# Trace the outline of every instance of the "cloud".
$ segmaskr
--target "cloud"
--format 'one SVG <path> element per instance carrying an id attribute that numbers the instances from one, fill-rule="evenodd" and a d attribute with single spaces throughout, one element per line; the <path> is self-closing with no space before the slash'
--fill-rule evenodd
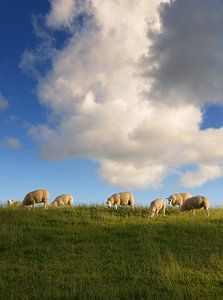
<path id="1" fill-rule="evenodd" d="M 8 107 L 8 103 L 9 103 L 7 99 L 0 93 L 0 111 L 6 109 Z"/>
<path id="2" fill-rule="evenodd" d="M 98 172 L 109 184 L 131 188 L 161 187 L 164 179 L 168 173 L 190 165 L 197 166 L 211 166 L 218 168 L 223 158 L 223 147 L 221 142 L 223 137 L 223 128 L 200 130 L 203 118 L 203 104 L 221 103 L 221 60 L 222 56 L 220 38 L 221 15 L 219 9 L 220 2 L 194 0 L 156 1 L 143 0 L 139 1 L 114 1 L 95 0 L 93 1 L 51 1 L 51 11 L 44 17 L 52 35 L 55 30 L 69 31 L 69 36 L 63 46 L 51 55 L 51 67 L 38 80 L 37 91 L 40 103 L 50 108 L 51 116 L 47 123 L 29 128 L 29 133 L 39 144 L 42 158 L 50 160 L 84 157 L 97 161 L 100 166 Z M 192 173 L 181 174 L 181 182 L 188 186 L 188 178 Z M 216 172 L 211 172 L 201 183 L 216 177 Z M 35 57 L 35 51 L 30 53 Z M 197 41 L 201 43 L 201 48 Z"/>
<path id="3" fill-rule="evenodd" d="M 133 164 L 115 160 L 111 161 L 106 160 L 101 162 L 101 166 L 98 171 L 101 176 L 111 185 L 118 186 L 122 186 L 128 188 L 145 188 L 149 186 L 155 189 L 161 188 L 161 182 L 165 175 L 166 170 L 164 165 L 160 165 L 156 164 L 147 166 L 142 166 L 138 167 Z"/>
<path id="4" fill-rule="evenodd" d="M 223 166 L 213 165 L 208 166 L 210 165 L 204 166 L 199 166 L 198 170 L 196 171 L 187 171 L 183 176 L 181 179 L 181 184 L 184 186 L 189 188 L 198 187 L 202 186 L 203 184 L 210 180 L 214 180 L 215 179 L 223 176 Z"/>
<path id="5" fill-rule="evenodd" d="M 13 150 L 17 150 L 21 148 L 22 146 L 22 145 L 19 139 L 12 137 L 8 137 L 10 136 L 6 137 L 5 137 L 2 144 L 3 147 L 8 148 Z"/>
<path id="6" fill-rule="evenodd" d="M 32 76 L 36 81 L 40 80 L 47 73 L 48 69 L 52 66 L 51 62 L 54 56 L 56 55 L 57 51 L 55 47 L 56 40 L 49 32 L 48 34 L 48 29 L 45 25 L 43 16 L 39 15 L 38 16 L 32 15 L 32 21 L 33 29 L 35 34 L 38 39 L 38 43 L 35 49 L 31 49 L 27 48 L 24 52 L 21 59 L 19 66 L 22 71 L 27 74 Z"/>
<path id="7" fill-rule="evenodd" d="M 150 95 L 157 100 L 176 105 L 176 103 L 193 103 L 194 105 L 215 104 L 223 104 L 223 80 L 222 76 L 223 68 L 223 41 L 222 37 L 223 17 L 223 2 L 212 0 L 176 0 L 169 3 L 162 4 L 160 8 L 161 28 L 159 32 L 151 32 L 151 37 L 153 41 L 148 53 L 143 61 L 144 67 L 147 63 L 147 67 L 144 71 L 145 76 L 149 76 L 153 81 L 153 86 L 150 91 Z"/>
<path id="8" fill-rule="evenodd" d="M 74 0 L 53 0 L 55 1 L 51 1 L 51 10 L 49 14 L 47 15 L 46 20 L 48 26 L 50 27 L 57 28 L 63 26 L 67 27 L 71 26 L 76 7 L 76 4 Z"/>

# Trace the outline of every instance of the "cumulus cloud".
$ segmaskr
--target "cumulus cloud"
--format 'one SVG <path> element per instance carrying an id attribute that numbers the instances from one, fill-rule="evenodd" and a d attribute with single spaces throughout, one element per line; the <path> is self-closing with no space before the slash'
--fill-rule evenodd
<path id="1" fill-rule="evenodd" d="M 8 137 L 10 136 L 6 137 L 5 137 L 2 144 L 3 147 L 8 148 L 13 150 L 17 150 L 21 148 L 22 146 L 22 145 L 19 139 L 12 137 Z"/>
<path id="2" fill-rule="evenodd" d="M 128 188 L 145 188 L 149 186 L 155 188 L 153 189 L 158 189 L 162 186 L 161 182 L 165 175 L 166 169 L 165 165 L 151 164 L 147 166 L 137 166 L 133 163 L 126 163 L 121 161 L 115 160 L 112 161 L 106 160 L 101 161 L 101 166 L 98 171 L 101 176 L 108 182 L 112 185 L 118 186 L 122 186 Z"/>
<path id="3" fill-rule="evenodd" d="M 54 28 L 59 28 L 62 26 L 67 27 L 71 26 L 76 7 L 76 4 L 74 0 L 62 0 L 64 1 L 58 0 L 53 0 L 55 1 L 51 1 L 51 9 L 50 13 L 46 16 L 47 25 Z"/>
<path id="4" fill-rule="evenodd" d="M 44 159 L 60 159 L 84 157 L 96 160 L 100 165 L 98 172 L 109 184 L 134 188 L 160 187 L 163 180 L 170 170 L 174 170 L 187 165 L 209 166 L 218 167 L 223 158 L 223 128 L 200 130 L 203 117 L 203 104 L 208 103 L 221 103 L 221 75 L 222 57 L 220 32 L 221 24 L 220 1 L 208 0 L 181 0 L 169 1 L 149 0 L 131 1 L 102 0 L 84 1 L 51 1 L 51 9 L 45 19 L 51 33 L 55 30 L 69 31 L 69 35 L 63 47 L 54 52 L 49 70 L 38 79 L 37 91 L 40 103 L 49 107 L 52 113 L 48 123 L 31 127 L 28 132 L 39 142 L 41 154 Z M 209 176 L 202 176 L 201 183 L 216 177 L 216 173 L 210 171 Z M 181 182 L 188 186 L 188 178 L 192 173 L 182 174 Z M 35 50 L 31 54 L 35 56 Z"/>
<path id="5" fill-rule="evenodd" d="M 215 179 L 223 176 L 223 167 L 218 165 L 206 165 L 202 166 L 199 166 L 198 170 L 194 171 L 187 171 L 183 176 L 181 179 L 181 184 L 186 187 L 190 188 L 193 187 L 197 187 L 201 186 L 206 182 L 210 180 L 214 180 Z"/>
<path id="6" fill-rule="evenodd" d="M 6 109 L 8 106 L 8 101 L 0 92 L 0 111 Z"/>
<path id="7" fill-rule="evenodd" d="M 167 102 L 171 104 L 192 102 L 194 105 L 213 104 L 223 104 L 223 80 L 222 76 L 223 68 L 223 41 L 222 37 L 223 17 L 223 2 L 218 0 L 176 0 L 160 5 L 161 29 L 158 33 L 151 32 L 153 42 L 148 53 L 143 62 L 143 65 L 147 64 L 147 68 L 144 72 L 145 76 L 149 76 L 153 81 L 153 87 L 149 92 L 155 100 Z"/>

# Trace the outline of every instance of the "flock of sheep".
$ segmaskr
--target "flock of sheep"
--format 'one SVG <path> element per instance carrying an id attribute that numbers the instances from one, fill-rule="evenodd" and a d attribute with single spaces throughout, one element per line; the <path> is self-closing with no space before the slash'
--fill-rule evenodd
<path id="1" fill-rule="evenodd" d="M 204 208 L 208 217 L 209 215 L 209 201 L 207 197 L 203 196 L 193 196 L 188 193 L 176 193 L 178 194 L 173 194 L 168 197 L 168 204 L 174 207 L 178 205 L 181 211 L 193 210 L 194 215 L 196 209 Z M 22 201 L 7 200 L 8 206 L 21 206 L 30 208 L 34 207 L 35 203 L 43 203 L 45 210 L 48 206 L 48 202 L 50 197 L 49 191 L 44 189 L 40 189 L 27 193 Z M 120 192 L 112 195 L 108 198 L 106 203 L 109 207 L 113 207 L 116 209 L 120 206 L 129 206 L 134 210 L 134 197 L 133 193 L 129 192 Z M 163 215 L 165 215 L 166 203 L 163 198 L 159 198 L 154 200 L 150 203 L 150 216 L 158 215 L 159 211 L 163 211 Z M 52 203 L 53 206 L 72 206 L 74 199 L 72 195 L 68 194 L 63 194 L 55 198 L 55 199 Z"/>
<path id="2" fill-rule="evenodd" d="M 209 216 L 209 201 L 207 197 L 203 196 L 192 196 L 191 194 L 187 193 L 176 193 L 178 194 L 173 194 L 168 197 L 168 204 L 171 204 L 174 208 L 177 204 L 180 207 L 181 211 L 193 210 L 193 214 L 195 214 L 195 209 L 197 209 L 204 208 L 206 212 L 206 215 Z M 134 195 L 130 192 L 123 192 L 121 193 L 114 194 L 107 199 L 107 205 L 110 207 L 114 206 L 116 210 L 117 209 L 119 205 L 127 205 L 131 206 L 132 209 L 134 209 Z M 149 208 L 150 210 L 150 216 L 152 217 L 155 215 L 159 216 L 158 215 L 159 211 L 163 211 L 163 215 L 165 215 L 166 203 L 164 199 L 163 198 L 159 198 L 152 201 Z"/>
<path id="3" fill-rule="evenodd" d="M 181 211 L 185 211 L 192 210 L 194 215 L 195 215 L 195 210 L 198 209 L 204 208 L 205 211 L 207 216 L 209 216 L 209 208 L 210 204 L 209 203 L 209 199 L 205 196 L 200 196 L 202 195 L 196 196 L 192 196 L 191 194 L 187 193 L 179 193 L 177 194 L 173 194 L 168 197 L 168 204 L 171 204 L 174 208 L 177 204 L 179 206 Z M 152 218 L 155 214 L 158 215 L 159 211 L 163 209 L 163 213 L 165 216 L 165 212 L 166 204 L 164 200 L 165 199 L 160 198 L 151 202 L 150 207 L 151 212 L 151 216 Z"/>
<path id="4" fill-rule="evenodd" d="M 34 207 L 35 203 L 43 203 L 45 210 L 48 206 L 48 202 L 50 197 L 50 194 L 48 190 L 44 189 L 39 189 L 34 191 L 33 191 L 26 194 L 23 200 L 24 201 L 21 201 L 7 200 L 7 205 L 11 207 L 16 206 L 20 206 L 27 207 L 31 208 Z M 72 206 L 74 199 L 72 195 L 70 194 L 63 194 L 59 196 L 55 198 L 55 199 L 52 203 L 53 206 Z"/>

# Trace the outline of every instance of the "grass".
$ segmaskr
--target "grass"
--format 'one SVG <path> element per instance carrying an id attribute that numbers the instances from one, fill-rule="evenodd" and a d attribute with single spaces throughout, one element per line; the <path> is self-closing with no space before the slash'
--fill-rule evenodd
<path id="1" fill-rule="evenodd" d="M 82 207 L 69 208 L 51 208 L 47 211 L 40 208 L 30 211 L 20 208 L 0 208 L 0 251 L 1 255 L 0 272 L 0 299 L 75 299 L 79 300 L 84 299 L 124 299 L 223 299 L 223 209 L 211 209 L 209 218 L 204 216 L 204 211 L 199 211 L 195 217 L 189 212 L 179 214 L 177 209 L 169 209 L 166 216 L 148 219 L 146 208 L 138 208 L 133 212 L 129 209 L 121 208 L 117 211 L 103 207 Z"/>

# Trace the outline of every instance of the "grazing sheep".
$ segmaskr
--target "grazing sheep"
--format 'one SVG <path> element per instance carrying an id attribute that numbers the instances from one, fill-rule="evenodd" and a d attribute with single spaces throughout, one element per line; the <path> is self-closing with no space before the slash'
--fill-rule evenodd
<path id="1" fill-rule="evenodd" d="M 72 206 L 72 205 L 74 201 L 74 199 L 72 195 L 70 194 L 63 194 L 59 196 L 55 198 L 55 199 L 52 203 L 53 206 L 63 206 L 67 205 L 68 206 Z"/>
<path id="2" fill-rule="evenodd" d="M 22 206 L 22 201 L 7 200 L 7 206 L 10 207 L 18 207 Z"/>
<path id="3" fill-rule="evenodd" d="M 163 210 L 163 215 L 165 215 L 165 212 L 166 204 L 164 200 L 165 199 L 159 198 L 154 200 L 150 203 L 150 209 L 151 213 L 150 217 L 154 217 L 155 213 L 158 216 L 159 211 L 162 210 Z"/>
<path id="4" fill-rule="evenodd" d="M 195 209 L 197 209 L 204 208 L 206 212 L 206 215 L 209 216 L 209 199 L 207 197 L 203 196 L 196 196 L 186 199 L 181 207 L 181 209 L 182 211 L 193 210 L 193 214 L 195 215 Z"/>
<path id="5" fill-rule="evenodd" d="M 134 209 L 134 195 L 130 192 L 122 192 L 111 195 L 109 198 L 108 197 L 106 204 L 110 207 L 114 206 L 117 211 L 118 206 L 121 205 L 127 206 L 127 205 L 131 206 L 132 209 Z"/>
<path id="6" fill-rule="evenodd" d="M 49 192 L 47 190 L 43 189 L 39 189 L 28 193 L 29 194 L 26 194 L 22 203 L 25 206 L 34 207 L 34 204 L 37 203 L 44 203 L 44 208 L 46 209 L 48 206 L 48 200 L 50 196 Z"/>
<path id="7" fill-rule="evenodd" d="M 185 200 L 193 196 L 189 193 L 185 193 L 187 192 L 183 193 L 178 193 L 170 195 L 167 199 L 168 199 L 168 204 L 172 204 L 173 208 L 174 207 L 177 205 L 182 206 Z"/>

